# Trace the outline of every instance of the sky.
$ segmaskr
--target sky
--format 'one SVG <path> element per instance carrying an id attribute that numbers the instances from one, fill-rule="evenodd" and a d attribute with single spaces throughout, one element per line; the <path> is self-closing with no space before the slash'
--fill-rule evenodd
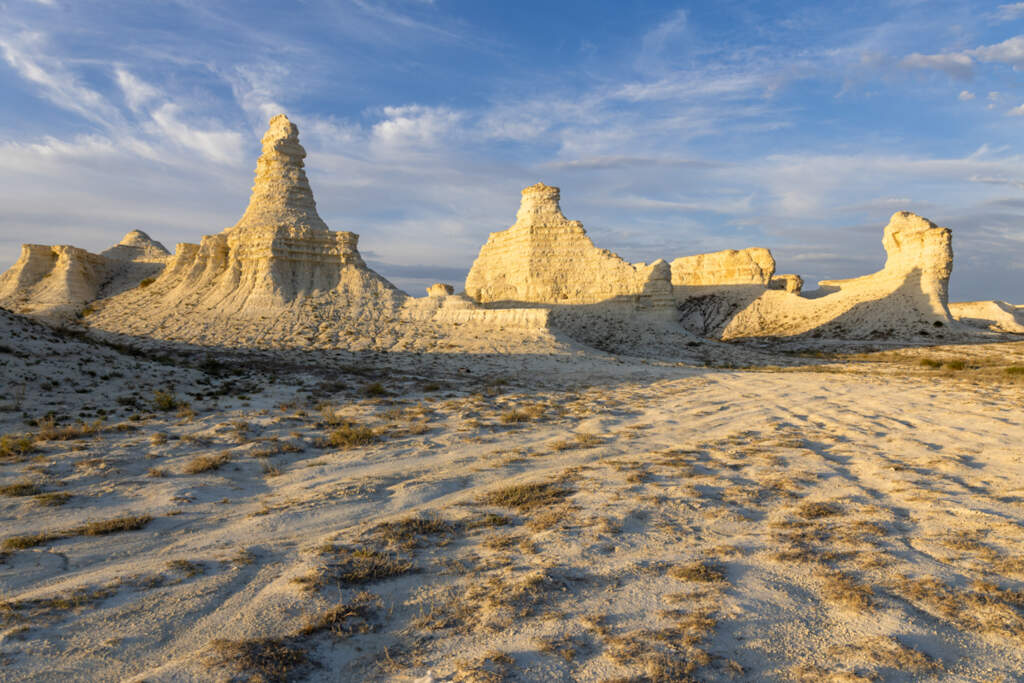
<path id="1" fill-rule="evenodd" d="M 951 300 L 1000 299 L 1024 304 L 1024 3 L 903 0 L 848 2 L 694 2 L 407 0 L 232 1 L 212 0 L 0 0 L 0 270 L 16 261 L 21 243 L 70 244 L 98 252 L 138 228 L 169 247 L 233 226 L 244 211 L 268 118 L 283 111 L 297 124 L 319 213 L 331 228 L 359 233 L 361 253 L 371 266 L 413 295 L 437 280 L 460 286 L 487 235 L 513 223 L 521 189 L 538 181 L 561 187 L 563 213 L 582 222 L 595 243 L 634 263 L 752 245 L 771 248 L 779 273 L 799 273 L 808 282 L 867 274 L 883 266 L 882 230 L 895 210 L 910 210 L 954 230 Z"/>

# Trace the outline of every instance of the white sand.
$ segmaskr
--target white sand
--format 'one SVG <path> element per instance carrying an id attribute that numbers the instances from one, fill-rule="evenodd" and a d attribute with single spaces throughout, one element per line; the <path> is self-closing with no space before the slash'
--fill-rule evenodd
<path id="1" fill-rule="evenodd" d="M 286 674 L 294 680 L 666 680 L 861 679 L 1019 680 L 1024 674 L 1024 489 L 1022 389 L 1001 367 L 1024 362 L 1024 343 L 899 352 L 878 363 L 855 361 L 782 370 L 734 371 L 678 367 L 572 351 L 539 357 L 362 357 L 355 375 L 340 366 L 350 360 L 292 356 L 303 372 L 264 360 L 247 374 L 210 377 L 194 370 L 124 357 L 84 343 L 59 341 L 30 326 L 7 329 L 17 354 L 0 353 L 4 387 L 24 382 L 31 388 L 3 413 L 4 432 L 33 431 L 19 420 L 45 413 L 48 400 L 67 418 L 109 410 L 103 429 L 82 439 L 42 441 L 34 453 L 0 460 L 0 488 L 23 482 L 71 496 L 62 506 L 44 506 L 34 495 L 0 495 L 0 540 L 49 531 L 68 536 L 5 552 L 0 563 L 0 662 L 5 680 L 226 680 L 240 654 L 216 639 L 279 646 L 305 657 Z M 526 512 L 481 501 L 512 484 L 554 482 L 566 495 Z M 366 583 L 347 581 L 355 549 L 412 564 L 408 573 Z M 349 449 L 325 446 L 325 415 L 375 429 L 375 443 Z M 404 540 L 377 527 L 417 515 L 443 521 L 449 530 Z M 140 515 L 153 516 L 141 529 L 90 537 L 75 528 L 90 522 Z M 153 391 L 167 384 L 196 415 L 152 410 Z M 300 634 L 313 617 L 341 603 L 354 606 L 331 630 Z M 969 359 L 965 370 L 933 370 L 916 364 L 920 355 L 942 360 Z M 225 455 L 220 469 L 186 474 L 195 457 Z M 389 395 L 368 398 L 364 387 L 379 381 Z M 117 406 L 136 389 L 139 406 Z"/>

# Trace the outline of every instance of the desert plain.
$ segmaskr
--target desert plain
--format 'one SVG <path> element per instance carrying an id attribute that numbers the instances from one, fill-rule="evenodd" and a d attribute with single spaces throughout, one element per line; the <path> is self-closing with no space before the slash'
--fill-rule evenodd
<path id="1" fill-rule="evenodd" d="M 424 297 L 409 297 L 364 265 L 353 233 L 330 231 L 317 214 L 295 125 L 281 115 L 270 121 L 249 206 L 237 225 L 170 252 L 140 231 L 99 255 L 67 245 L 28 245 L 0 285 L 0 669 L 5 680 L 798 681 L 944 680 L 1009 681 L 1024 678 L 1024 340 L 1020 308 L 1004 302 L 948 302 L 951 232 L 909 212 L 897 212 L 881 236 L 888 260 L 883 271 L 805 291 L 799 275 L 776 275 L 769 250 L 750 248 L 631 265 L 591 243 L 580 224 L 561 215 L 558 189 L 541 183 L 525 188 L 514 226 L 489 236 L 462 292 L 440 282 Z"/>

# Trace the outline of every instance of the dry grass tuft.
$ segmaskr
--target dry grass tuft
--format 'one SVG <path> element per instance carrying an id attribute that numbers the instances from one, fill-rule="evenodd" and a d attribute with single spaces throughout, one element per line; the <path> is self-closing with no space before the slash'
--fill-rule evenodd
<path id="1" fill-rule="evenodd" d="M 819 502 L 808 502 L 799 506 L 796 513 L 805 519 L 816 519 L 836 515 L 841 512 L 841 508 L 834 504 Z"/>
<path id="2" fill-rule="evenodd" d="M 30 482 L 20 482 L 0 487 L 0 495 L 16 497 L 29 496 L 33 496 L 41 493 L 41 489 L 37 484 Z"/>
<path id="3" fill-rule="evenodd" d="M 327 442 L 330 446 L 338 448 L 346 449 L 369 445 L 375 441 L 377 437 L 374 431 L 368 427 L 347 423 L 331 431 L 328 436 Z"/>
<path id="4" fill-rule="evenodd" d="M 187 463 L 182 471 L 187 474 L 198 474 L 217 470 L 227 463 L 231 458 L 230 453 L 222 453 L 215 455 L 205 455 L 194 458 Z"/>
<path id="5" fill-rule="evenodd" d="M 35 547 L 51 541 L 69 538 L 76 536 L 96 536 L 109 534 L 117 532 L 137 530 L 146 526 L 153 518 L 147 515 L 129 516 L 88 523 L 83 525 L 62 531 L 50 532 L 43 532 L 6 538 L 0 547 L 4 550 L 17 550 Z"/>
<path id="6" fill-rule="evenodd" d="M 420 540 L 425 537 L 451 534 L 455 530 L 453 524 L 439 517 L 433 516 L 411 516 L 401 520 L 381 523 L 370 531 L 373 536 L 389 544 L 407 548 L 413 548 L 420 545 Z"/>
<path id="7" fill-rule="evenodd" d="M 727 580 L 725 570 L 718 565 L 703 561 L 699 561 L 685 565 L 673 567 L 668 572 L 670 576 L 677 579 L 694 582 L 715 583 L 725 582 Z"/>
<path id="8" fill-rule="evenodd" d="M 56 507 L 64 505 L 72 498 L 71 494 L 64 492 L 49 492 L 35 495 L 33 500 L 40 506 L 49 507 Z"/>
<path id="9" fill-rule="evenodd" d="M 561 501 L 573 491 L 558 483 L 533 483 L 514 485 L 490 491 L 479 499 L 483 504 L 516 509 L 520 512 L 528 512 L 542 506 L 550 505 Z"/>
<path id="10" fill-rule="evenodd" d="M 227 669 L 237 676 L 244 676 L 244 680 L 265 683 L 285 683 L 293 680 L 308 665 L 306 651 L 283 639 L 277 637 L 236 641 L 221 639 L 214 640 L 210 645 L 207 660 L 211 665 Z"/>
<path id="11" fill-rule="evenodd" d="M 307 636 L 324 631 L 328 631 L 341 640 L 352 635 L 374 632 L 378 627 L 376 620 L 384 604 L 379 596 L 362 590 L 349 601 L 323 611 L 309 618 L 299 631 L 299 635 Z"/>
<path id="12" fill-rule="evenodd" d="M 872 605 L 873 590 L 870 586 L 859 582 L 851 575 L 840 570 L 824 569 L 819 573 L 822 583 L 821 594 L 826 601 L 847 609 L 858 610 L 865 610 Z"/>
<path id="13" fill-rule="evenodd" d="M 19 460 L 36 449 L 35 440 L 31 435 L 4 435 L 0 437 L 0 459 L 4 459 Z"/>

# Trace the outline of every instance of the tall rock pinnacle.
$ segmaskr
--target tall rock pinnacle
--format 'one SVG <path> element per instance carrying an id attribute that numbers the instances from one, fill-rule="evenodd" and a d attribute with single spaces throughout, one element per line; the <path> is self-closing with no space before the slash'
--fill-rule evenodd
<path id="1" fill-rule="evenodd" d="M 270 119 L 269 127 L 262 140 L 262 153 L 256 167 L 254 184 L 248 207 L 241 219 L 232 230 L 271 227 L 302 227 L 325 232 L 329 229 L 318 215 L 312 191 L 305 173 L 303 160 L 306 154 L 298 139 L 298 129 L 283 113 Z"/>

